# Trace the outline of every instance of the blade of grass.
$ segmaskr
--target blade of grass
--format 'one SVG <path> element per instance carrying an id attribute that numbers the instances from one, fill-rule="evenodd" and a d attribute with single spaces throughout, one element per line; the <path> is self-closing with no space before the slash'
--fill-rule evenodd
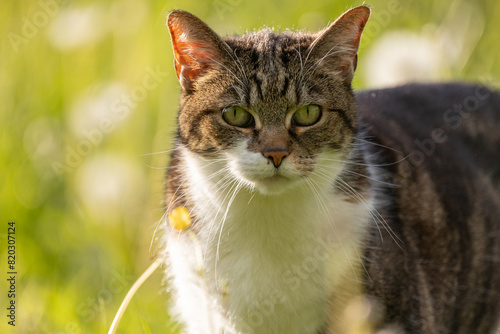
<path id="1" fill-rule="evenodd" d="M 107 334 L 112 334 L 116 333 L 117 328 L 120 321 L 127 307 L 134 295 L 140 287 L 156 270 L 160 265 L 162 260 L 159 256 L 146 270 L 136 281 L 132 286 L 126 295 L 120 306 L 118 311 L 115 316 L 111 326 Z"/>

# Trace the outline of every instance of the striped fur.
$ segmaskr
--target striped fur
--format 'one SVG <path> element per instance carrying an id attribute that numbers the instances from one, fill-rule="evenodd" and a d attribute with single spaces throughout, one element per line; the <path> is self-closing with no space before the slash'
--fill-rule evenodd
<path id="1" fill-rule="evenodd" d="M 500 95 L 486 87 L 454 84 L 405 86 L 392 89 L 354 93 L 351 88 L 360 37 L 370 11 L 365 5 L 348 11 L 326 29 L 314 34 L 263 30 L 245 35 L 221 38 L 193 14 L 175 10 L 167 18 L 174 49 L 176 71 L 182 88 L 177 139 L 167 179 L 167 213 L 181 204 L 190 210 L 196 241 L 179 231 L 169 231 L 166 236 L 169 270 L 176 302 L 174 309 L 189 333 L 285 333 L 290 334 L 347 333 L 350 329 L 344 318 L 345 309 L 362 294 L 372 300 L 380 317 L 372 323 L 374 331 L 384 329 L 392 333 L 496 333 L 500 320 L 500 137 Z M 290 120 L 298 108 L 312 104 L 321 106 L 321 119 L 311 126 L 298 126 Z M 235 106 L 248 111 L 255 121 L 252 126 L 241 128 L 229 125 L 222 116 L 224 108 Z M 265 152 L 279 150 L 286 153 L 280 166 L 270 164 Z"/>

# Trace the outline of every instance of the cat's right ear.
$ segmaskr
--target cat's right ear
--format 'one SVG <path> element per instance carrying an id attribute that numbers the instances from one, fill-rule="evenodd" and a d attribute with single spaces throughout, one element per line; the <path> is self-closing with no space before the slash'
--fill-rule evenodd
<path id="1" fill-rule="evenodd" d="M 314 59 L 319 59 L 319 63 L 323 62 L 335 71 L 343 75 L 346 81 L 351 81 L 353 77 L 357 64 L 357 54 L 360 42 L 362 32 L 371 14 L 370 6 L 362 5 L 352 8 L 343 14 L 327 28 L 319 33 L 310 47 L 310 52 Z"/>
<path id="2" fill-rule="evenodd" d="M 230 50 L 229 46 L 207 25 L 200 19 L 189 12 L 178 10 L 171 11 L 167 18 L 167 24 L 170 32 L 174 54 L 176 73 L 183 90 L 190 92 L 193 90 L 195 81 L 202 75 L 211 69 L 221 65 L 223 54 Z"/>

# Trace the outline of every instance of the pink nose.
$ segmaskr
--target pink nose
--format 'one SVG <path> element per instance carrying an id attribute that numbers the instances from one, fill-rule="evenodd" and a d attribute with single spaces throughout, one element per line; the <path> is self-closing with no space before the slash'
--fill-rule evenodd
<path id="1" fill-rule="evenodd" d="M 265 149 L 262 154 L 271 161 L 275 167 L 276 168 L 278 168 L 281 164 L 284 158 L 288 156 L 291 153 L 285 148 L 278 148 L 274 149 Z"/>

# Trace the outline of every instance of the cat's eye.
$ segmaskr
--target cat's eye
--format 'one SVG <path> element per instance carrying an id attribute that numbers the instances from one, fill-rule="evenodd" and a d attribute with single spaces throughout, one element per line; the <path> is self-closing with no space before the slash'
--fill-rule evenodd
<path id="1" fill-rule="evenodd" d="M 321 108 L 317 105 L 308 105 L 298 109 L 292 116 L 292 124 L 299 126 L 309 126 L 314 124 L 318 122 L 321 116 Z"/>
<path id="2" fill-rule="evenodd" d="M 254 118 L 249 112 L 244 109 L 240 107 L 233 106 L 231 107 L 227 107 L 222 110 L 222 116 L 225 122 L 233 126 L 244 128 L 251 127 L 254 123 Z"/>

